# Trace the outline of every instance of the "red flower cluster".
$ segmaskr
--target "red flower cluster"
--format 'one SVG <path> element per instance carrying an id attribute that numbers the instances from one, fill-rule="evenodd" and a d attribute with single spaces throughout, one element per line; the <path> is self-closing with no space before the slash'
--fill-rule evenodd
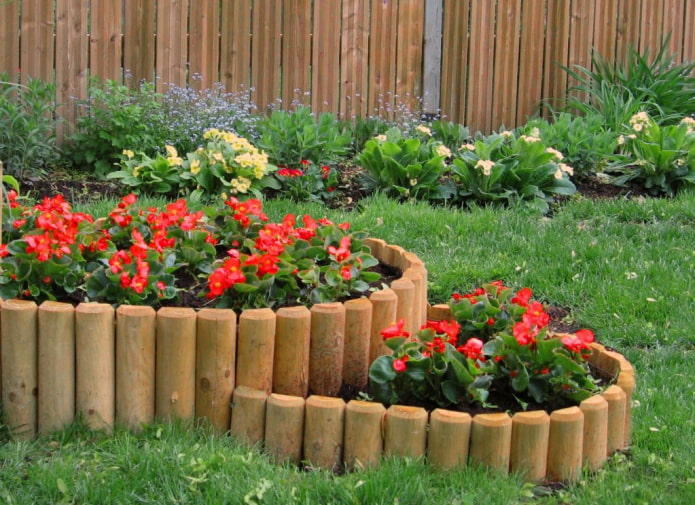
<path id="1" fill-rule="evenodd" d="M 590 349 L 589 345 L 594 341 L 594 335 L 592 331 L 587 329 L 582 329 L 573 334 L 563 336 L 561 340 L 565 347 L 572 352 L 584 355 L 586 351 Z"/>
<path id="2" fill-rule="evenodd" d="M 304 175 L 303 171 L 299 169 L 282 168 L 277 171 L 277 175 L 284 177 L 300 177 Z"/>

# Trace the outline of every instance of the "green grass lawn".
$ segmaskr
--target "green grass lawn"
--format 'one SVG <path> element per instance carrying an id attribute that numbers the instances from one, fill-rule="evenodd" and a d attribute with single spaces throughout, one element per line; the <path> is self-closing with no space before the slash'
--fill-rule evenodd
<path id="1" fill-rule="evenodd" d="M 375 196 L 356 212 L 329 211 L 322 207 L 274 200 L 265 207 L 272 220 L 290 212 L 350 221 L 353 226 L 417 253 L 429 268 L 430 302 L 444 302 L 453 291 L 466 292 L 484 282 L 501 279 L 514 288 L 529 286 L 540 300 L 567 308 L 574 322 L 594 330 L 598 339 L 624 353 L 634 366 L 637 376 L 634 411 L 633 446 L 624 454 L 615 454 L 597 475 L 585 475 L 579 482 L 559 490 L 524 485 L 520 479 L 473 467 L 438 473 L 420 461 L 385 460 L 380 469 L 339 476 L 272 465 L 260 452 L 241 447 L 228 437 L 214 438 L 204 429 L 173 425 L 155 425 L 136 435 L 119 430 L 112 436 L 87 433 L 78 424 L 50 437 L 30 442 L 10 442 L 5 433 L 0 434 L 0 502 L 15 504 L 65 503 L 358 504 L 500 504 L 523 503 L 562 504 L 695 504 L 695 390 L 692 386 L 695 340 L 695 194 L 684 194 L 674 199 L 595 201 L 576 199 L 555 208 L 551 218 L 524 209 L 477 209 L 470 211 L 430 207 L 424 204 L 401 204 Z"/>

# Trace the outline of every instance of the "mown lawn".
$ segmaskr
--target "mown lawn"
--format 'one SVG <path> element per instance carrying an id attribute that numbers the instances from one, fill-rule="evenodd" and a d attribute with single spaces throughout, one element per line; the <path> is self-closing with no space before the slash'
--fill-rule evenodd
<path id="1" fill-rule="evenodd" d="M 523 484 L 520 479 L 473 467 L 450 472 L 435 472 L 421 461 L 385 460 L 380 469 L 338 476 L 271 465 L 262 453 L 239 446 L 231 438 L 210 436 L 205 429 L 173 425 L 152 425 L 136 436 L 118 429 L 113 436 L 88 433 L 77 424 L 60 433 L 31 442 L 15 442 L 0 433 L 0 501 L 13 504 L 67 503 L 354 504 L 499 504 L 522 503 L 563 504 L 695 504 L 695 393 L 691 379 L 694 359 L 695 265 L 695 194 L 683 194 L 676 198 L 595 201 L 577 198 L 555 208 L 550 218 L 524 209 L 475 209 L 471 211 L 431 207 L 425 204 L 401 204 L 376 196 L 354 211 L 331 211 L 323 207 L 274 200 L 265 206 L 272 220 L 290 212 L 350 221 L 353 226 L 417 253 L 429 268 L 431 302 L 444 302 L 453 291 L 466 292 L 484 282 L 502 278 L 511 287 L 530 286 L 538 299 L 567 308 L 572 320 L 595 331 L 598 339 L 624 353 L 636 368 L 637 386 L 634 398 L 633 444 L 629 451 L 613 456 L 597 475 L 584 475 L 581 481 L 558 490 Z"/>

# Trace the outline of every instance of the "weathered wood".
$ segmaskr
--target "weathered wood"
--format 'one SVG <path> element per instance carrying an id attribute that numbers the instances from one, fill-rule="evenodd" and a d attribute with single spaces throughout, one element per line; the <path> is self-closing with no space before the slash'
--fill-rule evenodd
<path id="1" fill-rule="evenodd" d="M 582 411 L 577 406 L 553 411 L 550 415 L 550 429 L 548 451 L 548 474 L 551 479 L 574 483 L 581 476 L 583 444 L 583 429 L 584 417 Z"/>
<path id="2" fill-rule="evenodd" d="M 305 398 L 308 394 L 309 384 L 309 366 L 311 335 L 311 313 L 306 307 L 302 306 L 280 308 L 277 312 L 273 374 L 273 392 L 285 395 L 292 395 Z"/>
<path id="3" fill-rule="evenodd" d="M 303 446 L 304 458 L 311 466 L 333 471 L 338 471 L 342 469 L 345 407 L 345 403 L 341 398 L 318 396 L 310 396 L 306 401 L 304 431 L 304 441 Z"/>
<path id="4" fill-rule="evenodd" d="M 510 472 L 523 474 L 526 481 L 533 482 L 539 482 L 546 476 L 550 421 L 548 414 L 544 411 L 532 411 L 528 412 L 517 412 L 512 418 L 512 434 L 510 458 Z"/>
<path id="5" fill-rule="evenodd" d="M 272 309 L 252 309 L 243 311 L 239 319 L 239 332 L 237 342 L 237 368 L 236 385 L 265 391 L 269 395 L 272 391 L 273 371 L 276 323 L 276 318 Z"/>
<path id="6" fill-rule="evenodd" d="M 285 395 L 273 393 L 268 397 L 266 405 L 266 418 L 264 448 L 274 461 L 279 463 L 288 462 L 296 464 L 300 463 L 302 456 L 304 426 L 305 402 L 303 397 Z"/>
<path id="7" fill-rule="evenodd" d="M 343 304 L 336 302 L 313 305 L 311 309 L 311 338 L 309 360 L 309 389 L 314 394 L 326 396 L 337 396 L 343 383 L 342 376 L 344 353 L 345 319 L 345 308 Z"/>
<path id="8" fill-rule="evenodd" d="M 470 449 L 470 460 L 507 474 L 510 465 L 512 430 L 512 419 L 505 413 L 477 414 L 473 419 Z"/>
<path id="9" fill-rule="evenodd" d="M 345 420 L 344 449 L 344 458 L 346 469 L 350 471 L 360 469 L 377 467 L 379 465 L 384 443 L 383 425 L 386 408 L 380 403 L 352 400 L 346 405 Z"/>
<path id="10" fill-rule="evenodd" d="M 427 443 L 427 452 L 428 460 L 434 467 L 445 469 L 459 468 L 466 465 L 468 459 L 472 418 L 468 413 L 452 411 L 443 409 L 436 409 L 431 412 Z"/>

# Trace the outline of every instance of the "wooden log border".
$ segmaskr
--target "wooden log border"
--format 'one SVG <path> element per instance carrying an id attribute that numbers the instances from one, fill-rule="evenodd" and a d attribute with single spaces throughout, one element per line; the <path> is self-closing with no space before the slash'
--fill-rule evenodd
<path id="1" fill-rule="evenodd" d="M 635 386 L 635 371 L 625 357 L 595 342 L 589 362 L 616 378 L 612 386 L 576 407 L 548 413 L 541 411 L 518 414 L 480 414 L 476 416 L 440 409 L 429 412 L 422 408 L 395 406 L 353 400 L 346 404 L 335 396 L 335 386 L 323 374 L 331 358 L 333 372 L 347 382 L 366 381 L 370 360 L 358 360 L 356 353 L 385 352 L 378 339 L 378 326 L 390 324 L 397 317 L 404 317 L 408 328 L 414 330 L 428 319 L 448 318 L 447 305 L 427 305 L 427 270 L 418 256 L 376 238 L 365 241 L 379 260 L 401 268 L 404 275 L 391 286 L 357 302 L 318 304 L 311 308 L 287 308 L 275 314 L 267 308 L 243 312 L 237 319 L 229 309 L 193 310 L 166 308 L 156 313 L 149 307 L 121 306 L 116 310 L 106 304 L 66 304 L 12 300 L 0 301 L 0 390 L 3 421 L 16 438 L 25 439 L 66 426 L 79 414 L 91 428 L 110 430 L 118 423 L 136 431 L 156 419 L 206 419 L 217 433 L 229 433 L 252 445 L 262 446 L 277 461 L 304 461 L 311 455 L 311 464 L 333 470 L 378 467 L 382 455 L 422 457 L 438 468 L 462 467 L 470 462 L 490 466 L 497 471 L 519 473 L 531 482 L 546 479 L 574 481 L 581 477 L 581 468 L 596 472 L 610 455 L 629 446 L 632 426 L 631 402 Z M 185 341 L 185 359 L 176 359 L 175 343 Z M 60 390 L 50 390 L 51 403 L 40 389 L 62 383 Z M 61 354 L 46 345 L 60 335 Z M 244 348 L 254 340 L 262 343 L 263 351 Z M 330 420 L 330 440 L 324 440 L 326 419 Z M 215 342 L 215 352 L 200 352 L 210 342 Z M 295 355 L 286 349 L 288 343 L 297 347 Z M 58 325 L 51 322 L 58 314 L 64 323 Z M 402 440 L 410 440 L 412 447 L 404 448 Z M 215 339 L 215 326 L 220 328 L 220 338 Z M 253 359 L 239 359 L 250 351 Z M 74 349 L 74 359 L 64 357 Z"/>

